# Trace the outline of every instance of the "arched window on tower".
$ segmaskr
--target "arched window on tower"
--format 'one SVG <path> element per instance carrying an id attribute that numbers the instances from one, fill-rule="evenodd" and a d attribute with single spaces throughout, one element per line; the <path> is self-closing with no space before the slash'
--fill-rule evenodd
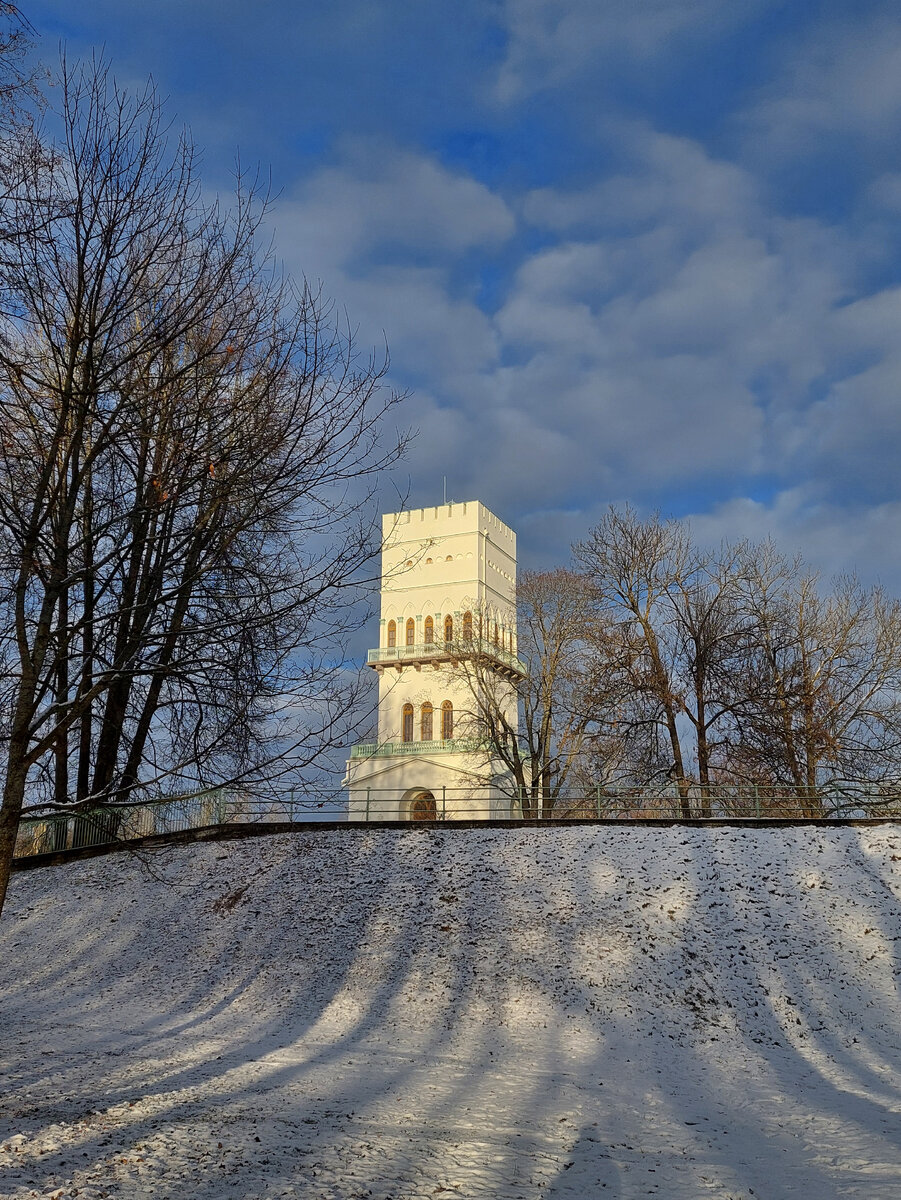
<path id="1" fill-rule="evenodd" d="M 499 626 L 497 620 L 494 623 L 494 629 L 493 642 L 496 648 L 499 643 Z"/>
<path id="2" fill-rule="evenodd" d="M 409 618 L 406 623 L 405 632 L 406 646 L 413 646 L 415 643 L 415 623 L 413 618 Z"/>
<path id="3" fill-rule="evenodd" d="M 413 741 L 413 732 L 414 712 L 412 704 L 404 704 L 402 712 L 402 739 L 404 743 Z"/>
<path id="4" fill-rule="evenodd" d="M 454 624 L 452 615 L 446 615 L 444 622 L 444 639 L 447 644 L 453 642 L 454 636 Z"/>
<path id="5" fill-rule="evenodd" d="M 421 741 L 428 742 L 433 740 L 433 705 L 429 702 L 425 702 L 421 708 Z"/>
<path id="6" fill-rule="evenodd" d="M 441 715 L 441 734 L 442 740 L 452 740 L 454 731 L 454 715 L 452 702 L 446 701 L 442 704 Z"/>
<path id="7" fill-rule="evenodd" d="M 430 616 L 426 616 L 424 624 L 424 640 L 426 644 L 432 644 L 434 641 L 434 619 Z"/>
<path id="8" fill-rule="evenodd" d="M 468 642 L 473 640 L 473 617 L 471 612 L 468 611 L 463 614 L 463 627 L 462 632 L 463 640 Z"/>
<path id="9" fill-rule="evenodd" d="M 397 626 L 395 620 L 391 620 L 388 622 L 387 633 L 387 645 L 390 649 L 396 647 L 397 639 Z"/>

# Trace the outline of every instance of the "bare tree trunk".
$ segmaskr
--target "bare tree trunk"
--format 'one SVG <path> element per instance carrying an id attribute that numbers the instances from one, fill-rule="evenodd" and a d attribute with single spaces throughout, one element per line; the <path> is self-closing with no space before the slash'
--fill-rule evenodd
<path id="1" fill-rule="evenodd" d="M 92 498 L 91 478 L 89 473 L 85 481 L 84 509 L 82 527 L 83 563 L 81 647 L 82 668 L 78 689 L 79 701 L 88 695 L 92 689 L 94 674 L 94 608 L 95 600 L 94 577 L 94 559 L 95 549 L 93 533 Z M 83 703 L 81 716 L 78 723 L 78 750 L 76 792 L 76 800 L 81 803 L 89 796 L 93 743 L 93 703 Z"/>
<path id="2" fill-rule="evenodd" d="M 655 694 L 663 709 L 673 763 L 672 773 L 678 790 L 681 817 L 688 819 L 692 816 L 690 802 L 690 782 L 686 774 L 677 722 L 677 714 L 673 699 L 672 684 L 662 658 L 656 633 L 647 614 L 642 614 L 640 621 L 651 659 L 653 677 L 655 682 Z"/>
<path id="3" fill-rule="evenodd" d="M 709 818 L 712 814 L 710 787 L 710 760 L 709 751 L 706 701 L 704 688 L 700 681 L 697 681 L 695 691 L 695 723 L 701 815 L 703 817 Z"/>
<path id="4" fill-rule="evenodd" d="M 57 650 L 56 683 L 55 700 L 58 711 L 65 711 L 69 701 L 69 652 L 67 591 L 64 586 L 60 594 L 57 623 Z M 68 730 L 60 732 L 55 749 L 54 778 L 54 799 L 56 804 L 61 806 L 67 804 L 69 797 L 69 784 L 68 769 L 69 765 Z"/>
<path id="5" fill-rule="evenodd" d="M 8 888 L 23 805 L 27 775 L 26 756 L 28 741 L 27 727 L 23 728 L 20 721 L 15 723 L 10 741 L 9 752 L 10 763 L 5 777 L 2 806 L 0 810 L 0 914 L 3 908 Z"/>

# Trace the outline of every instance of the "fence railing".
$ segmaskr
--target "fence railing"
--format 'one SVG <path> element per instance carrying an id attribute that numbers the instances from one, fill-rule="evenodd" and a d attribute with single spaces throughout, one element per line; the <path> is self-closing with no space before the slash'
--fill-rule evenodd
<path id="1" fill-rule="evenodd" d="M 133 841 L 142 837 L 231 824 L 262 823 L 302 820 L 305 812 L 311 817 L 317 810 L 290 799 L 276 804 L 224 793 L 215 793 L 201 796 L 166 798 L 128 806 L 103 806 L 71 812 L 59 811 L 24 817 L 20 822 L 14 856 L 20 857 L 119 842 Z M 347 816 L 345 804 L 341 816 Z"/>
<path id="2" fill-rule="evenodd" d="M 489 639 L 472 638 L 453 642 L 437 641 L 371 649 L 367 652 L 367 664 L 372 666 L 437 659 L 456 660 L 476 655 L 494 659 L 522 675 L 526 672 L 524 665 L 513 652 L 504 647 L 495 644 Z"/>
<path id="3" fill-rule="evenodd" d="M 674 790 L 634 790 L 597 788 L 590 792 L 553 797 L 512 794 L 484 787 L 396 790 L 365 788 L 351 790 L 350 796 L 311 800 L 306 795 L 290 794 L 276 801 L 220 792 L 201 796 L 166 798 L 126 807 L 105 806 L 85 810 L 26 815 L 20 823 L 15 854 L 19 857 L 131 841 L 148 836 L 219 826 L 287 822 L 291 823 L 412 821 L 427 822 L 538 820 L 677 820 L 684 817 L 680 797 Z M 720 786 L 689 794 L 690 817 L 711 820 L 734 819 L 785 819 L 790 820 L 882 817 L 901 818 L 901 792 L 824 793 L 806 794 L 796 789 Z"/>
<path id="4" fill-rule="evenodd" d="M 409 789 L 405 792 L 354 785 L 350 779 L 350 820 L 377 821 L 383 820 L 536 819 L 620 820 L 739 819 L 831 819 L 876 816 L 901 817 L 901 792 L 847 792 L 739 785 L 693 786 L 685 798 L 673 787 L 642 789 L 597 787 L 588 791 L 552 796 L 525 790 L 510 793 L 483 785 L 460 788 Z"/>
<path id="5" fill-rule="evenodd" d="M 443 753 L 477 752 L 486 749 L 485 744 L 473 739 L 435 739 L 437 740 L 381 743 L 360 743 L 351 747 L 350 759 Z"/>

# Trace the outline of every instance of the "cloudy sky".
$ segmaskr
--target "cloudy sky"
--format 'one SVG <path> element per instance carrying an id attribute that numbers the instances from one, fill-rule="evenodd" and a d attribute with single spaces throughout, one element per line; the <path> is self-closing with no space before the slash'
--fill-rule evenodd
<path id="1" fill-rule="evenodd" d="M 611 501 L 690 517 L 704 538 L 774 533 L 786 549 L 802 548 L 826 572 L 851 569 L 900 591 L 898 458 L 901 451 L 901 13 L 895 0 L 312 0 L 29 0 L 25 5 L 51 61 L 61 40 L 72 55 L 102 43 L 121 81 L 155 80 L 203 150 L 204 185 L 227 192 L 235 159 L 270 170 L 279 198 L 274 214 L 277 252 L 293 272 L 317 279 L 347 309 L 363 343 L 390 344 L 393 382 L 411 392 L 405 420 L 420 431 L 397 483 L 415 505 L 440 502 L 443 476 L 456 499 L 479 497 L 518 530 L 523 565 L 559 563 Z M 386 480 L 384 503 L 393 508 L 396 494 Z"/>

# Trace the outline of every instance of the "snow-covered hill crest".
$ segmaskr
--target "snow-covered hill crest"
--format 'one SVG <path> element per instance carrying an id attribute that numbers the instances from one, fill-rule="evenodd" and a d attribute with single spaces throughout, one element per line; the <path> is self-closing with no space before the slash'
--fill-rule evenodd
<path id="1" fill-rule="evenodd" d="M 119 855 L 18 875 L 0 931 L 0 1004 L 5 1080 L 0 1107 L 0 1196 L 67 1195 L 234 1197 L 588 1197 L 895 1197 L 901 1189 L 901 957 L 901 832 L 893 826 L 763 829 L 572 827 L 548 829 L 313 830 L 239 842 L 165 848 L 139 858 Z"/>

